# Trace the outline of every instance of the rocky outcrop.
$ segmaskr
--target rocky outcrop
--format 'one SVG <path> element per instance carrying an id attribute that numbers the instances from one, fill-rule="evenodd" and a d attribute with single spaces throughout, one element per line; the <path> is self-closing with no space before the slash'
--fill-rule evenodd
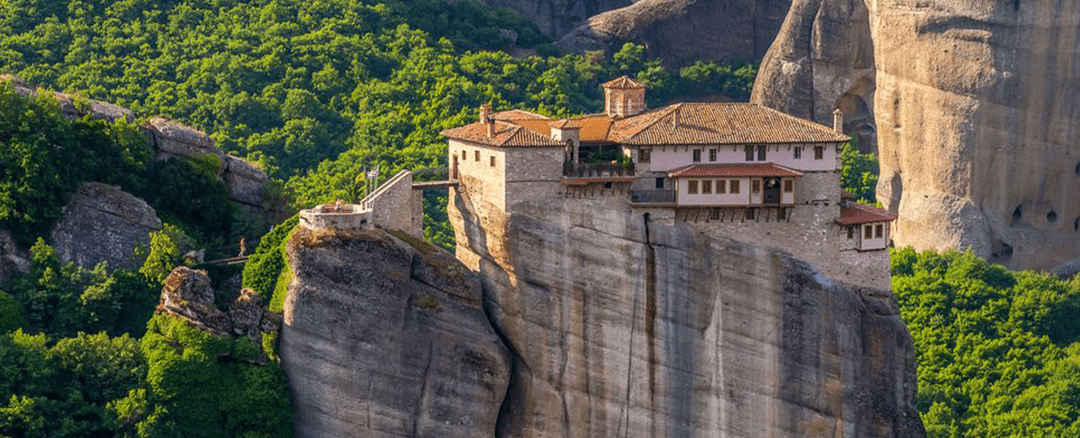
<path id="1" fill-rule="evenodd" d="M 794 99 L 793 107 L 813 110 L 817 118 L 823 108 L 843 104 L 845 95 L 855 95 L 868 104 L 861 71 L 818 70 L 819 65 L 845 65 L 868 45 L 874 48 L 873 103 L 866 106 L 874 115 L 881 170 L 877 199 L 900 216 L 893 233 L 895 244 L 920 249 L 970 248 L 978 255 L 1014 268 L 1047 269 L 1074 264 L 1080 253 L 1080 194 L 1073 187 L 1080 178 L 1080 129 L 1076 129 L 1080 112 L 1080 1 L 960 2 L 897 0 L 867 0 L 865 20 L 858 0 L 797 1 L 782 32 L 763 67 L 755 88 L 756 101 L 783 109 Z M 805 34 L 844 35 L 845 27 L 828 24 L 851 23 L 846 27 L 870 28 L 869 35 L 861 31 L 848 37 L 860 39 L 858 44 L 817 45 Z M 844 62 L 828 64 L 817 59 L 836 59 Z M 820 51 L 804 50 L 808 41 Z M 814 95 L 800 98 L 810 88 Z"/>
<path id="2" fill-rule="evenodd" d="M 25 273 L 29 271 L 29 262 L 27 252 L 22 250 L 15 242 L 10 232 L 4 230 L 0 230 L 0 283 L 17 273 Z"/>
<path id="3" fill-rule="evenodd" d="M 261 346 L 264 335 L 276 339 L 282 321 L 280 313 L 263 310 L 261 295 L 250 289 L 243 289 L 237 299 L 229 303 L 227 312 L 218 308 L 216 302 L 216 293 L 206 271 L 190 269 L 184 265 L 174 269 L 165 280 L 156 313 L 182 319 L 191 326 L 217 336 L 245 336 L 252 341 L 249 345 L 255 346 L 255 352 L 247 351 L 241 354 L 233 354 L 235 359 L 264 365 L 268 359 Z"/>
<path id="4" fill-rule="evenodd" d="M 481 0 L 484 4 L 512 9 L 537 24 L 541 31 L 552 38 L 557 39 L 584 22 L 587 18 L 600 13 L 632 4 L 630 0 L 487 0 Z"/>
<path id="5" fill-rule="evenodd" d="M 218 177 L 225 183 L 230 199 L 249 206 L 262 208 L 262 191 L 268 180 L 267 175 L 255 165 L 244 160 L 227 154 L 213 144 L 213 140 L 205 133 L 165 118 L 157 117 L 150 120 L 144 124 L 143 129 L 150 136 L 156 152 L 155 159 L 162 160 L 177 157 L 188 157 L 207 154 L 216 156 L 221 164 Z"/>
<path id="6" fill-rule="evenodd" d="M 876 124 L 873 113 L 875 82 L 874 54 L 869 21 L 869 12 L 863 0 L 794 0 L 782 28 L 762 62 L 753 91 L 751 101 L 830 126 L 833 109 L 840 108 L 845 116 L 844 131 L 858 137 L 860 147 L 867 152 L 876 149 Z"/>
<path id="7" fill-rule="evenodd" d="M 409 243 L 378 229 L 357 232 L 325 230 L 314 231 L 298 226 L 287 246 L 288 262 L 293 274 L 284 305 L 284 323 L 280 343 L 281 362 L 290 380 L 296 437 L 492 437 L 510 373 L 508 352 L 485 318 L 479 282 L 474 274 L 463 268 L 451 255 L 399 232 Z"/>
<path id="8" fill-rule="evenodd" d="M 605 50 L 629 41 L 645 44 L 653 55 L 661 58 L 670 65 L 686 65 L 698 60 L 741 60 L 758 61 L 764 56 L 783 22 L 792 0 L 640 0 L 629 6 L 594 16 L 559 40 L 556 45 L 566 51 Z"/>
<path id="9" fill-rule="evenodd" d="M 44 92 L 56 99 L 64 115 L 73 119 L 88 115 L 111 122 L 121 119 L 131 122 L 135 121 L 134 113 L 130 110 L 113 104 L 91 99 L 87 99 L 64 93 L 52 92 L 39 89 L 28 84 L 20 78 L 9 75 L 0 75 L 0 82 L 11 82 L 16 93 L 25 97 L 32 97 L 37 96 L 39 92 Z"/>
<path id="10" fill-rule="evenodd" d="M 457 256 L 481 273 L 490 318 L 514 352 L 513 373 L 497 437 L 746 437 L 784 436 L 925 437 L 914 403 L 916 381 L 912 342 L 889 292 L 839 285 L 811 266 L 778 249 L 701 232 L 684 222 L 659 223 L 632 211 L 623 198 L 559 199 L 520 203 L 509 216 L 466 192 L 459 192 L 449 211 L 458 240 Z"/>
<path id="11" fill-rule="evenodd" d="M 92 182 L 81 185 L 63 209 L 63 216 L 51 231 L 51 241 L 60 260 L 64 262 L 74 262 L 82 266 L 89 267 L 104 261 L 111 267 L 136 268 L 142 262 L 133 258 L 133 250 L 140 245 L 146 245 L 150 238 L 149 234 L 160 229 L 162 224 L 153 208 L 140 199 L 115 187 L 100 183 Z"/>

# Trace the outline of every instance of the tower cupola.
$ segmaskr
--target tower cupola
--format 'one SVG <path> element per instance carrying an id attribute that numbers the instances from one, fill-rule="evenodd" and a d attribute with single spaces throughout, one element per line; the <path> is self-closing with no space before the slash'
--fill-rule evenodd
<path id="1" fill-rule="evenodd" d="M 605 90 L 605 113 L 612 118 L 619 118 L 632 116 L 642 113 L 645 109 L 645 85 L 626 76 L 621 77 L 607 82 L 601 85 Z"/>

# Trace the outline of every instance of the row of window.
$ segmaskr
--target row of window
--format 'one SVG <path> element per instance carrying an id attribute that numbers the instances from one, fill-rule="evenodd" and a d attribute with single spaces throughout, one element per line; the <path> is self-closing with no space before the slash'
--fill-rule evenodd
<path id="1" fill-rule="evenodd" d="M 767 161 L 767 145 L 744 145 L 745 161 Z M 647 148 L 640 148 L 638 155 L 638 162 L 645 163 L 651 161 L 651 151 Z M 825 147 L 820 145 L 813 146 L 814 160 L 823 160 Z M 702 149 L 694 149 L 692 152 L 692 162 L 702 162 Z M 802 159 L 802 154 L 803 146 L 795 146 L 793 149 L 793 159 Z M 717 162 L 717 149 L 708 149 L 708 162 Z"/>
<path id="2" fill-rule="evenodd" d="M 460 156 L 462 161 L 468 161 L 468 152 L 465 150 L 460 150 Z M 481 159 L 481 150 L 474 150 L 474 161 L 479 162 Z M 496 157 L 493 155 L 489 155 L 489 165 L 493 167 L 496 166 Z"/>
<path id="3" fill-rule="evenodd" d="M 687 194 L 712 194 L 715 186 L 715 194 L 740 194 L 740 179 L 719 179 L 715 180 L 709 179 L 702 180 L 698 179 L 691 179 L 687 181 Z M 786 178 L 783 182 L 783 193 L 793 193 L 793 186 L 794 181 Z M 751 186 L 752 193 L 761 193 L 761 179 L 751 179 Z"/>
<path id="4" fill-rule="evenodd" d="M 884 238 L 884 224 L 867 224 L 863 226 L 863 239 Z M 856 226 L 849 226 L 847 229 L 847 239 L 853 239 Z"/>
<path id="5" fill-rule="evenodd" d="M 688 194 L 713 194 L 713 188 L 715 187 L 715 194 L 739 194 L 741 189 L 740 186 L 740 180 L 736 179 L 729 180 L 725 179 L 720 179 L 714 180 L 708 179 L 706 180 L 687 180 L 687 188 Z"/>

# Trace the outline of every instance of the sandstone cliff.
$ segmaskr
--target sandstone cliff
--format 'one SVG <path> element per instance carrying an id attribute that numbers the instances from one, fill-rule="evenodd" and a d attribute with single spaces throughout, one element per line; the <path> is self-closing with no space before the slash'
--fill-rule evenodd
<path id="1" fill-rule="evenodd" d="M 755 88 L 755 101 L 783 109 L 811 110 L 815 113 L 843 102 L 846 95 L 860 96 L 874 115 L 881 170 L 877 196 L 886 207 L 900 214 L 894 233 L 894 243 L 924 249 L 971 248 L 979 255 L 1014 268 L 1050 269 L 1080 257 L 1080 193 L 1074 187 L 1080 179 L 1080 104 L 1080 1 L 964 2 L 893 0 L 808 0 L 795 2 L 781 36 L 771 50 Z M 873 104 L 860 82 L 865 73 L 861 62 L 844 72 L 849 60 L 862 59 L 865 46 L 873 46 Z M 833 45 L 811 43 L 809 35 L 843 36 L 845 27 L 835 23 L 871 30 L 846 36 L 859 41 Z M 819 71 L 819 65 L 838 67 Z M 800 98 L 810 88 L 814 94 Z"/>
<path id="2" fill-rule="evenodd" d="M 280 348 L 282 364 L 290 379 L 297 437 L 492 437 L 511 371 L 508 351 L 493 331 L 484 313 L 479 280 L 449 254 L 409 237 L 415 247 L 379 229 L 360 232 L 313 231 L 298 226 L 287 246 L 288 263 L 294 275 L 284 305 L 284 320 Z"/>
<path id="3" fill-rule="evenodd" d="M 757 61 L 761 59 L 774 39 L 787 12 L 791 0 L 640 0 L 629 6 L 590 17 L 588 21 L 561 38 L 556 44 L 564 50 L 579 52 L 587 50 L 601 50 L 630 41 L 646 45 L 652 53 L 671 65 L 686 65 L 698 60 L 727 60 L 742 59 Z"/>
<path id="4" fill-rule="evenodd" d="M 104 260 L 112 268 L 120 267 L 129 269 L 138 267 L 142 262 L 133 258 L 133 250 L 140 245 L 146 245 L 150 239 L 149 234 L 160 229 L 162 224 L 154 209 L 142 200 L 115 187 L 91 181 L 79 187 L 63 210 L 63 217 L 53 228 L 50 239 L 60 260 L 64 262 L 74 262 L 82 266 L 91 267 Z"/>
<path id="5" fill-rule="evenodd" d="M 630 5 L 632 0 L 489 0 L 480 0 L 484 3 L 492 6 L 509 8 L 534 22 L 544 33 L 553 38 L 557 39 L 581 24 L 591 16 L 607 11 L 625 6 Z"/>
<path id="6" fill-rule="evenodd" d="M 113 104 L 92 99 L 83 99 L 69 94 L 40 90 L 28 84 L 20 78 L 10 75 L 0 75 L 0 82 L 11 82 L 16 93 L 25 97 L 37 96 L 38 92 L 46 92 L 57 100 L 64 115 L 70 118 L 76 118 L 86 115 L 111 122 L 120 119 L 124 119 L 130 122 L 135 122 L 135 115 L 131 110 Z"/>
<path id="7" fill-rule="evenodd" d="M 508 217 L 471 194 L 462 191 L 449 210 L 458 238 L 458 257 L 482 275 L 490 318 L 513 350 L 513 373 L 497 437 L 836 437 L 925 437 L 914 403 L 916 384 L 912 342 L 889 292 L 851 287 L 835 283 L 813 267 L 775 248 L 699 232 L 687 223 L 660 223 L 633 212 L 622 198 L 551 199 L 519 204 Z"/>

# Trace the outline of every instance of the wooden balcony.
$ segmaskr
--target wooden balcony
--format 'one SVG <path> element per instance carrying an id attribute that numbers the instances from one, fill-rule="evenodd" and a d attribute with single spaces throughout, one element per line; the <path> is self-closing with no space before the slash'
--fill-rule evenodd
<path id="1" fill-rule="evenodd" d="M 633 163 L 574 163 L 566 162 L 563 166 L 563 175 L 562 180 L 564 184 L 571 185 L 583 185 L 593 183 L 628 183 L 633 182 L 636 178 L 635 171 L 635 167 Z"/>
<path id="2" fill-rule="evenodd" d="M 667 206 L 675 204 L 675 190 L 670 190 L 655 189 L 653 190 L 630 190 L 630 203 L 637 205 L 643 204 L 654 205 L 662 205 Z"/>

